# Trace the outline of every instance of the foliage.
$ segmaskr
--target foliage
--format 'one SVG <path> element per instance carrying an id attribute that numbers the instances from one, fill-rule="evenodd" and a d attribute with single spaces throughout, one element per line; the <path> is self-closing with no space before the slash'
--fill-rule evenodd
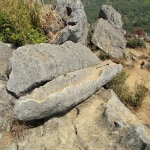
<path id="1" fill-rule="evenodd" d="M 39 32 L 38 31 L 40 27 L 40 20 L 41 6 L 40 6 L 35 2 L 31 0 L 24 2 L 24 0 L 1 0 L 0 3 L 0 40 L 4 41 L 5 42 L 11 43 L 18 47 L 27 44 L 31 44 L 45 42 L 46 40 L 45 36 Z"/>
<path id="2" fill-rule="evenodd" d="M 139 36 L 145 36 L 144 30 L 140 27 L 135 28 L 133 30 L 135 35 L 136 34 Z"/>
<path id="3" fill-rule="evenodd" d="M 137 107 L 141 106 L 142 103 L 144 99 L 147 95 L 148 91 L 148 88 L 145 87 L 145 83 L 142 82 L 141 84 L 136 83 L 134 89 L 134 91 L 133 96 L 130 96 L 130 102 L 129 100 L 130 105 L 135 106 L 133 107 Z"/>
<path id="4" fill-rule="evenodd" d="M 114 90 L 114 91 L 118 96 L 119 98 L 124 104 L 132 106 L 136 108 L 139 108 L 141 105 L 148 92 L 148 90 L 143 82 L 139 84 L 137 83 L 136 83 L 134 88 L 134 92 L 130 92 L 132 91 L 128 89 L 130 88 L 125 84 L 125 82 L 129 75 L 127 75 L 127 73 L 123 70 L 122 72 L 118 73 L 114 79 L 106 85 L 106 88 L 110 88 Z"/>
<path id="5" fill-rule="evenodd" d="M 134 48 L 134 49 L 140 47 L 144 47 L 145 49 L 146 46 L 144 41 L 140 39 L 128 39 L 127 42 L 127 47 Z"/>
<path id="6" fill-rule="evenodd" d="M 110 59 L 111 57 L 109 54 L 104 51 L 101 50 L 100 55 L 100 59 L 103 60 Z"/>

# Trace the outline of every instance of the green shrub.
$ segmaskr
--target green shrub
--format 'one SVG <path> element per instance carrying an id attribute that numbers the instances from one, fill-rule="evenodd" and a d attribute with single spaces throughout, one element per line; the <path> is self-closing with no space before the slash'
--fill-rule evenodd
<path id="1" fill-rule="evenodd" d="M 135 106 L 133 107 L 137 107 L 141 106 L 142 103 L 144 99 L 147 95 L 148 91 L 148 88 L 146 88 L 145 83 L 141 82 L 143 83 L 138 84 L 138 83 L 135 84 L 133 96 L 131 97 L 130 97 L 129 101 L 130 105 Z"/>
<path id="2" fill-rule="evenodd" d="M 111 57 L 109 54 L 104 51 L 101 50 L 100 55 L 100 59 L 103 60 L 110 59 Z"/>
<path id="3" fill-rule="evenodd" d="M 124 104 L 128 106 L 129 105 L 134 107 L 135 108 L 139 108 L 141 105 L 145 97 L 147 96 L 148 90 L 143 82 L 139 84 L 137 83 L 136 83 L 134 88 L 134 92 L 131 92 L 131 91 L 127 85 L 126 86 L 125 82 L 129 75 L 124 71 L 123 71 L 119 73 L 114 78 L 114 79 L 106 85 L 106 88 L 110 88 L 114 90 L 113 91 L 117 94 L 119 98 Z"/>
<path id="4" fill-rule="evenodd" d="M 134 48 L 134 49 L 140 47 L 144 47 L 145 49 L 146 46 L 143 40 L 137 39 L 128 39 L 127 42 L 127 47 Z"/>
<path id="5" fill-rule="evenodd" d="M 41 6 L 40 6 L 35 2 L 31 0 L 24 2 L 24 0 L 1 0 L 0 5 L 0 39 L 1 41 L 11 43 L 18 47 L 27 44 L 32 44 L 44 42 L 46 41 L 46 37 L 38 31 L 40 27 L 40 14 Z"/>

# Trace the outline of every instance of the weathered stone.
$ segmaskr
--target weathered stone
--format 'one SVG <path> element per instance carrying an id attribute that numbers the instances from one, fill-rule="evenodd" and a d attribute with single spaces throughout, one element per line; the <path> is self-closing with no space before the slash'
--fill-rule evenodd
<path id="1" fill-rule="evenodd" d="M 6 76 L 7 72 L 7 67 L 10 56 L 11 57 L 14 50 L 13 46 L 11 44 L 7 44 L 2 42 L 0 42 L 0 80 L 5 80 L 3 81 L 7 80 L 7 74 Z"/>
<path id="2" fill-rule="evenodd" d="M 96 93 L 89 98 L 83 103 L 79 105 L 70 111 L 68 113 L 54 116 L 50 118 L 41 126 L 28 130 L 28 134 L 23 141 L 19 141 L 18 146 L 18 150 L 37 150 L 35 149 L 41 150 L 45 149 L 60 150 L 58 149 L 67 150 L 83 150 L 87 149 L 92 150 L 135 150 L 149 150 L 149 139 L 148 141 L 145 135 L 146 140 L 144 142 L 141 138 L 139 133 L 143 133 L 143 129 L 139 128 L 136 124 L 133 128 L 131 124 L 135 124 L 135 119 L 132 113 L 121 103 L 112 90 L 107 90 L 101 89 Z M 120 128 L 116 127 L 114 123 L 115 128 L 111 126 L 108 121 L 104 118 L 104 113 L 108 107 L 113 108 L 122 121 L 123 120 L 128 127 L 124 126 Z M 119 120 L 113 117 L 113 121 L 119 122 Z M 108 116 L 112 121 L 111 116 Z M 136 130 L 137 126 L 139 131 Z"/>
<path id="3" fill-rule="evenodd" d="M 129 52 L 138 59 L 144 59 L 148 58 L 148 56 L 142 52 L 134 50 L 135 49 L 128 49 Z"/>
<path id="4" fill-rule="evenodd" d="M 143 70 L 145 68 L 150 71 L 150 62 L 142 62 L 141 67 Z"/>
<path id="5" fill-rule="evenodd" d="M 113 64 L 110 60 L 109 62 L 109 66 L 101 65 L 102 66 L 96 68 L 96 66 L 91 68 L 85 69 L 70 73 L 67 74 L 59 77 L 49 82 L 44 86 L 37 89 L 30 94 L 24 97 L 21 97 L 16 103 L 14 109 L 13 117 L 18 120 L 33 120 L 50 117 L 51 116 L 55 114 L 57 114 L 68 111 L 69 110 L 85 100 L 98 90 L 100 88 L 111 80 L 117 73 L 121 71 L 122 67 L 119 63 L 119 65 Z"/>
<path id="6" fill-rule="evenodd" d="M 109 124 L 111 124 L 111 126 L 113 126 L 121 128 L 129 127 L 128 123 L 127 122 L 131 121 L 135 121 L 135 117 L 133 115 L 129 110 L 129 109 L 125 107 L 123 103 L 119 100 L 116 94 L 111 90 L 107 93 L 109 93 L 108 98 L 109 96 L 109 99 L 105 106 L 106 108 L 105 112 L 104 113 L 104 117 Z"/>
<path id="7" fill-rule="evenodd" d="M 148 37 L 144 37 L 146 38 L 144 39 L 146 43 L 147 42 L 150 43 L 150 36 L 146 36 Z"/>
<path id="8" fill-rule="evenodd" d="M 132 59 L 131 61 L 130 53 L 127 51 L 125 51 L 123 55 L 123 59 L 125 60 L 125 64 L 128 66 L 133 66 Z"/>
<path id="9" fill-rule="evenodd" d="M 9 129 L 9 124 L 12 118 L 12 114 L 13 108 L 12 104 L 14 103 L 14 99 L 11 95 L 7 93 L 6 88 L 6 82 L 4 81 L 0 81 L 0 133 L 7 132 Z"/>
<path id="10" fill-rule="evenodd" d="M 60 46 L 58 45 L 46 44 L 28 45 L 18 48 L 15 52 L 14 50 L 13 56 L 10 61 L 10 67 L 12 71 L 11 72 L 7 86 L 7 89 L 12 92 L 16 94 L 14 95 L 20 96 L 34 88 L 47 82 L 52 80 L 52 79 L 64 74 L 78 70 L 96 65 L 100 63 L 99 59 L 86 47 L 83 45 L 79 43 L 76 44 L 69 41 Z"/>
<path id="11" fill-rule="evenodd" d="M 123 24 L 120 13 L 115 10 L 112 6 L 108 5 L 104 5 L 106 4 L 102 5 L 101 10 L 100 8 L 99 18 L 102 18 L 109 21 L 111 23 L 118 28 L 120 28 L 121 29 Z"/>
<path id="12" fill-rule="evenodd" d="M 76 43 L 81 43 L 85 45 L 87 44 L 87 41 L 88 27 L 86 15 L 84 11 L 84 8 L 82 4 L 81 0 L 57 0 L 56 9 L 55 9 L 59 14 L 64 22 L 65 26 L 61 31 L 60 29 L 59 35 L 56 39 L 54 43 L 61 44 L 65 42 L 66 41 L 72 41 Z"/>
<path id="13" fill-rule="evenodd" d="M 126 41 L 125 41 L 123 33 L 119 30 L 118 30 L 108 22 L 108 21 L 101 18 L 102 19 L 98 19 L 96 23 L 94 24 L 93 28 L 94 32 L 91 40 L 93 44 L 97 46 L 101 49 L 107 53 L 111 56 L 116 58 L 120 58 L 123 55 L 124 49 L 126 45 Z"/>

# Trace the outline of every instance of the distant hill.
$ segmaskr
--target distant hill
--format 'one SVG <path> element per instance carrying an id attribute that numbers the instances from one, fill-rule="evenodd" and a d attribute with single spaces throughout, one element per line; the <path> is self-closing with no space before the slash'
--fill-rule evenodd
<path id="1" fill-rule="evenodd" d="M 150 0 L 80 0 L 83 2 L 87 16 L 88 20 L 88 22 L 95 22 L 98 17 L 99 11 L 102 4 L 107 4 L 111 5 L 120 13 L 121 13 L 124 24 L 124 28 L 129 31 L 131 31 L 134 29 L 132 28 L 140 27 L 144 29 L 144 31 L 148 32 L 150 35 Z"/>

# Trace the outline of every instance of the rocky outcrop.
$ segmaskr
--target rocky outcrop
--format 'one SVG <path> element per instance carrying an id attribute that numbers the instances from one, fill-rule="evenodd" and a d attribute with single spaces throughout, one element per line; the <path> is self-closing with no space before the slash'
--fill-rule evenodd
<path id="1" fill-rule="evenodd" d="M 35 120 L 49 117 L 55 114 L 59 114 L 67 111 L 74 107 L 85 100 L 98 90 L 100 88 L 111 80 L 117 73 L 121 71 L 122 67 L 123 66 L 119 65 L 113 64 L 110 60 L 109 63 L 108 61 L 109 65 L 108 67 L 104 65 L 101 66 L 96 68 L 96 67 L 89 68 L 66 74 L 55 79 L 43 86 L 38 89 L 37 89 L 30 94 L 26 96 L 20 98 L 16 103 L 14 109 L 13 117 L 18 120 L 25 120 L 23 121 Z"/>
<path id="2" fill-rule="evenodd" d="M 93 27 L 93 33 L 92 38 L 91 40 L 93 44 L 97 46 L 102 50 L 109 54 L 111 57 L 118 58 L 122 57 L 126 44 L 126 42 L 124 36 L 126 32 L 122 29 L 122 23 L 121 16 L 117 11 L 112 8 L 112 6 L 104 5 L 103 5 L 100 11 L 99 18 Z"/>
<path id="3" fill-rule="evenodd" d="M 46 83 L 47 82 L 61 75 L 65 75 L 67 73 L 71 72 L 96 65 L 100 63 L 99 59 L 86 47 L 80 43 L 76 44 L 69 41 L 60 46 L 58 45 L 46 44 L 28 45 L 18 48 L 15 52 L 14 50 L 13 56 L 10 61 L 10 65 L 9 70 L 12 70 L 9 79 L 7 86 L 7 89 L 18 97 L 31 90 Z"/>
<path id="4" fill-rule="evenodd" d="M 12 55 L 13 51 L 15 50 L 11 44 L 5 44 L 7 43 L 0 42 L 0 80 L 2 80 L 6 81 L 7 79 L 7 74 L 6 76 L 7 72 L 7 68 L 9 60 L 9 59 Z"/>
<path id="5" fill-rule="evenodd" d="M 15 100 L 12 96 L 7 93 L 6 88 L 6 81 L 1 81 L 0 79 L 0 136 L 1 138 L 1 133 L 9 131 L 9 123 L 10 123 L 12 119 L 13 105 Z"/>
<path id="6" fill-rule="evenodd" d="M 118 30 L 108 22 L 108 21 L 101 18 L 100 19 L 99 18 L 95 24 L 94 24 L 93 28 L 94 32 L 92 36 L 92 43 L 99 47 L 99 48 L 107 53 L 111 56 L 116 58 L 120 58 L 123 55 L 125 46 L 126 46 L 126 43 L 124 39 L 124 36 L 120 30 Z"/>
<path id="7" fill-rule="evenodd" d="M 56 10 L 61 17 L 64 23 L 64 28 L 59 31 L 59 34 L 54 42 L 54 43 L 61 44 L 65 42 L 66 41 L 72 41 L 75 43 L 81 43 L 85 45 L 87 44 L 87 41 L 88 27 L 86 15 L 84 9 L 84 8 L 81 1 L 79 0 L 57 0 L 56 3 L 57 3 L 56 6 L 55 12 Z"/>
<path id="8" fill-rule="evenodd" d="M 16 149 L 14 143 L 8 147 L 14 147 L 14 150 L 44 150 L 44 149 L 49 150 L 49 149 L 56 150 L 60 149 L 65 150 L 83 150 L 87 149 L 92 150 L 112 150 L 116 149 L 123 150 L 145 150 L 149 149 L 150 144 L 150 140 L 148 138 L 145 134 L 144 125 L 138 124 L 135 122 L 137 121 L 135 117 L 120 101 L 116 95 L 112 90 L 108 90 L 100 89 L 97 93 L 93 95 L 84 102 L 65 114 L 57 115 L 45 120 L 41 126 L 38 126 L 29 130 L 27 136 L 24 137 L 24 140 L 20 141 L 16 144 Z"/>
<path id="9" fill-rule="evenodd" d="M 99 18 L 102 18 L 106 20 L 111 23 L 111 24 L 117 28 L 121 29 L 123 24 L 120 13 L 115 10 L 112 6 L 108 5 L 102 5 L 101 10 L 100 8 Z"/>

